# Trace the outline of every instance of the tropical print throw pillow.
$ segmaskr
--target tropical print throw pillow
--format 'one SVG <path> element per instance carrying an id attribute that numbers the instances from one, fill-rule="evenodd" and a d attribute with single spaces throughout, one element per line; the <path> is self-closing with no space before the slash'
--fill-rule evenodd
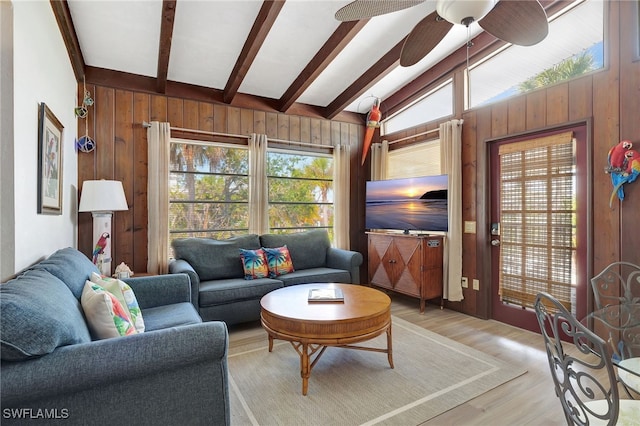
<path id="1" fill-rule="evenodd" d="M 262 249 L 252 250 L 240 249 L 240 255 L 244 271 L 244 279 L 249 280 L 263 278 L 267 277 L 269 274 L 267 263 L 264 251 Z"/>
<path id="2" fill-rule="evenodd" d="M 293 272 L 295 270 L 290 256 L 290 252 L 285 244 L 283 247 L 271 248 L 263 248 L 266 255 L 269 273 L 269 277 L 274 278 L 278 276 Z"/>

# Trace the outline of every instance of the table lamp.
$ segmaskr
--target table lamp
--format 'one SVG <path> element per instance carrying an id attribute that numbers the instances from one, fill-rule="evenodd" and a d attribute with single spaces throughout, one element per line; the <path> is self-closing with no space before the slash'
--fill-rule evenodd
<path id="1" fill-rule="evenodd" d="M 105 180 L 88 180 L 83 182 L 81 197 L 79 208 L 79 212 L 92 212 L 93 222 L 93 246 L 92 259 L 93 263 L 97 265 L 100 270 L 102 275 L 111 276 L 111 222 L 113 212 L 118 211 L 129 210 L 121 181 Z"/>

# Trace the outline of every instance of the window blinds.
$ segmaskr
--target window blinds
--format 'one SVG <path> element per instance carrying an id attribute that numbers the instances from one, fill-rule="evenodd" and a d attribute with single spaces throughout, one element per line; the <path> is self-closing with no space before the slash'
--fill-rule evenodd
<path id="1" fill-rule="evenodd" d="M 500 211 L 501 231 L 499 293 L 503 302 L 532 308 L 537 292 L 545 291 L 551 294 L 571 310 L 572 288 L 574 281 L 574 267 L 576 206 L 575 199 L 575 145 L 571 131 L 560 134 L 501 145 L 499 149 L 500 177 Z"/>
<path id="2" fill-rule="evenodd" d="M 438 139 L 388 151 L 388 162 L 387 179 L 415 177 L 441 174 L 440 169 L 440 140 Z"/>

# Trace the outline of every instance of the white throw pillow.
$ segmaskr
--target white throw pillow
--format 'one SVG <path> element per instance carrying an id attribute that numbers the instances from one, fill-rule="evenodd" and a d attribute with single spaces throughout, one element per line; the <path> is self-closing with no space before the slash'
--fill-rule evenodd
<path id="1" fill-rule="evenodd" d="M 128 313 L 130 318 L 138 333 L 141 333 L 145 331 L 145 326 L 141 310 L 139 307 L 135 294 L 129 285 L 121 280 L 108 277 L 103 277 L 94 272 L 91 275 L 91 281 L 101 286 L 106 290 L 112 293 L 117 298 Z"/>
<path id="2" fill-rule="evenodd" d="M 81 300 L 81 304 L 90 330 L 94 337 L 98 339 L 103 339 L 128 335 L 136 334 L 137 331 L 130 318 L 128 313 L 116 297 L 99 285 L 87 280 L 83 289 Z"/>

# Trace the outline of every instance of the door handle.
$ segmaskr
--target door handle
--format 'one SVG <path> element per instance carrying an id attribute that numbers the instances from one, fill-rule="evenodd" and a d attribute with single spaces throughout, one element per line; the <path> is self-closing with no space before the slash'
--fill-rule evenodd
<path id="1" fill-rule="evenodd" d="M 500 240 L 496 239 L 492 239 L 491 241 L 491 245 L 495 246 L 499 246 L 501 244 Z"/>

